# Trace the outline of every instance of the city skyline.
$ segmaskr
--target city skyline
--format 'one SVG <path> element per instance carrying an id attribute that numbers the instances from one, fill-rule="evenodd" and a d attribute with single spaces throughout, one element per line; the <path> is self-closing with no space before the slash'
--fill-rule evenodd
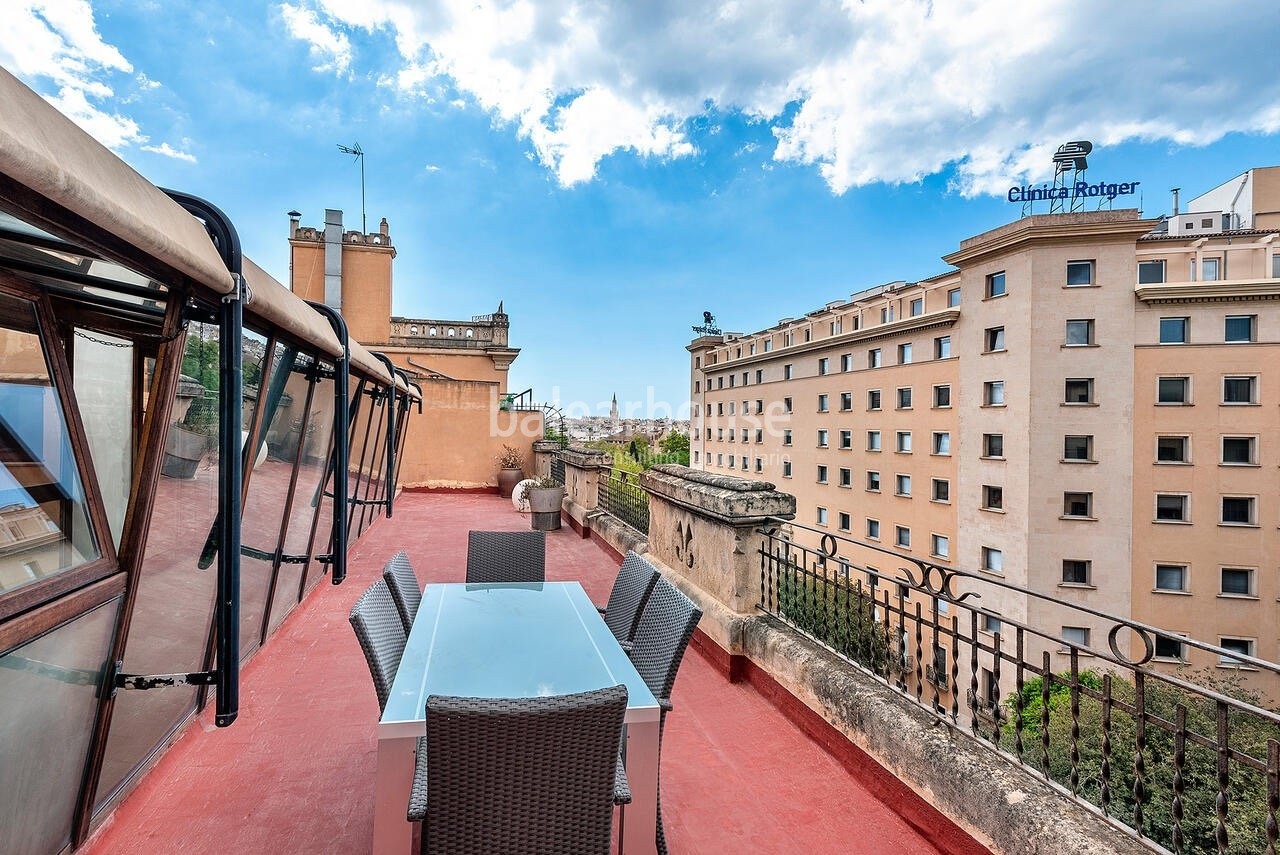
<path id="1" fill-rule="evenodd" d="M 703 311 L 713 311 L 724 330 L 750 332 L 873 285 L 927 277 L 946 269 L 940 257 L 964 237 L 1020 217 L 1006 189 L 1050 181 L 1055 147 L 1072 139 L 1092 139 L 1090 181 L 1140 182 L 1137 193 L 1114 201 L 1156 215 L 1169 211 L 1171 186 L 1191 197 L 1250 167 L 1275 163 L 1280 88 L 1264 66 L 1277 26 L 1258 3 L 1207 20 L 1167 7 L 1106 9 L 1106 26 L 1066 3 L 1023 9 L 991 3 L 926 12 L 919 4 L 863 4 L 852 11 L 807 3 L 803 15 L 739 4 L 693 4 L 677 12 L 600 11 L 571 4 L 454 9 L 446 4 L 365 4 L 358 12 L 337 1 L 175 7 L 107 1 L 22 3 L 0 41 L 0 61 L 156 183 L 207 197 L 240 223 L 245 250 L 281 281 L 288 279 L 287 210 L 300 210 L 304 225 L 320 226 L 326 207 L 340 208 L 353 226 L 361 215 L 361 166 L 337 147 L 361 144 L 370 228 L 387 216 L 399 251 L 393 313 L 409 317 L 470 317 L 505 300 L 521 359 L 513 366 L 512 388 L 533 387 L 539 399 L 607 401 L 614 390 L 652 385 L 657 401 L 684 402 L 684 349 Z M 859 63 L 874 63 L 877 75 L 853 74 Z"/>

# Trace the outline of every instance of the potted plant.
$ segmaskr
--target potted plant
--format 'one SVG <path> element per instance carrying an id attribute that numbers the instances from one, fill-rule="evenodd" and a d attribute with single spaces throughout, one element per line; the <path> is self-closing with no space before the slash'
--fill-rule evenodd
<path id="1" fill-rule="evenodd" d="M 504 445 L 502 451 L 496 458 L 499 467 L 498 480 L 499 494 L 505 498 L 510 498 L 514 487 L 523 477 L 524 456 L 520 449 L 509 445 Z"/>
<path id="2" fill-rule="evenodd" d="M 549 531 L 559 530 L 561 523 L 561 508 L 565 493 L 564 486 L 549 478 L 543 478 L 528 489 L 527 496 L 531 513 L 531 525 L 534 530 Z"/>

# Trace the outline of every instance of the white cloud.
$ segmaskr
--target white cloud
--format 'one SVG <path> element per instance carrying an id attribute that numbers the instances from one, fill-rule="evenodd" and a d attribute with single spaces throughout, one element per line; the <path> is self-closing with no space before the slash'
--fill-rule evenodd
<path id="1" fill-rule="evenodd" d="M 142 151 L 150 152 L 174 159 L 188 162 L 193 164 L 197 163 L 197 159 L 194 155 L 187 151 L 176 149 L 166 141 L 158 146 L 154 145 L 145 145 L 141 147 Z M 190 144 L 190 140 L 183 140 L 184 147 Z"/>
<path id="2" fill-rule="evenodd" d="M 106 109 L 100 103 L 112 99 L 114 91 L 106 81 L 114 74 L 133 72 L 132 66 L 117 48 L 104 42 L 97 31 L 92 10 L 86 0 L 16 0 L 5 5 L 4 24 L 0 29 L 0 64 L 33 86 L 48 82 L 56 93 L 45 97 L 56 107 L 106 146 L 116 148 L 146 140 L 134 119 Z"/>
<path id="3" fill-rule="evenodd" d="M 319 63 L 312 69 L 318 72 L 333 71 L 339 74 L 345 73 L 349 68 L 353 56 L 349 38 L 344 34 L 336 32 L 320 20 L 313 10 L 286 3 L 281 5 L 280 9 L 286 28 L 291 36 L 309 44 L 311 56 Z"/>
<path id="4" fill-rule="evenodd" d="M 400 55 L 399 74 L 390 76 L 403 91 L 435 93 L 443 83 L 529 140 L 535 154 L 566 186 L 591 179 L 601 159 L 620 150 L 659 158 L 689 155 L 688 121 L 715 110 L 739 112 L 773 127 L 775 161 L 815 166 L 835 193 L 871 182 L 911 182 L 954 165 L 956 189 L 967 194 L 998 191 L 1015 178 L 1038 179 L 1048 174 L 1046 153 L 1066 139 L 1089 138 L 1099 146 L 1134 140 L 1202 145 L 1235 131 L 1275 132 L 1280 124 L 1280 84 L 1272 58 L 1280 24 L 1266 0 L 1241 0 L 1225 10 L 1175 0 L 1165 3 L 1110 3 L 1103 0 L 955 0 L 943 4 L 916 0 L 687 0 L 682 4 L 604 3 L 577 0 L 316 0 L 335 25 L 391 32 Z M 338 45 L 341 34 L 325 29 Z"/>
<path id="5" fill-rule="evenodd" d="M 423 171 L 428 174 L 433 173 L 439 172 L 442 168 L 440 166 L 433 164 L 428 164 L 424 166 Z"/>

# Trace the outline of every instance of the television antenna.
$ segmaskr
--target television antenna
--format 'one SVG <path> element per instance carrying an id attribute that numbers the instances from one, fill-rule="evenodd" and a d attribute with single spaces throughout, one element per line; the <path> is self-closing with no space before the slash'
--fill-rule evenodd
<path id="1" fill-rule="evenodd" d="M 362 215 L 362 233 L 367 233 L 367 227 L 365 201 L 365 187 L 364 152 L 357 141 L 353 146 L 346 146 L 338 143 L 337 147 L 341 152 L 352 155 L 360 162 L 361 177 Z"/>

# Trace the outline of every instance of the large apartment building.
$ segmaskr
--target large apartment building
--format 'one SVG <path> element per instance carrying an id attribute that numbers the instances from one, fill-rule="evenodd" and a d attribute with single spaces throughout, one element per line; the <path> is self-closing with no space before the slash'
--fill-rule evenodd
<path id="1" fill-rule="evenodd" d="M 1135 209 L 1029 216 L 968 239 L 944 259 L 953 269 L 927 280 L 883 285 L 751 334 L 706 335 L 691 342 L 691 464 L 708 471 L 767 479 L 798 498 L 797 521 L 943 566 L 959 567 L 1046 595 L 1041 599 L 993 585 L 982 591 L 982 608 L 1104 651 L 1110 626 L 1062 603 L 1118 614 L 1168 630 L 1155 641 L 1157 662 L 1235 668 L 1233 662 L 1178 642 L 1179 633 L 1272 661 L 1280 658 L 1280 244 L 1280 167 L 1252 170 L 1194 200 L 1170 218 L 1143 219 Z M 1067 663 L 1061 647 L 1047 645 L 1059 668 Z"/>

